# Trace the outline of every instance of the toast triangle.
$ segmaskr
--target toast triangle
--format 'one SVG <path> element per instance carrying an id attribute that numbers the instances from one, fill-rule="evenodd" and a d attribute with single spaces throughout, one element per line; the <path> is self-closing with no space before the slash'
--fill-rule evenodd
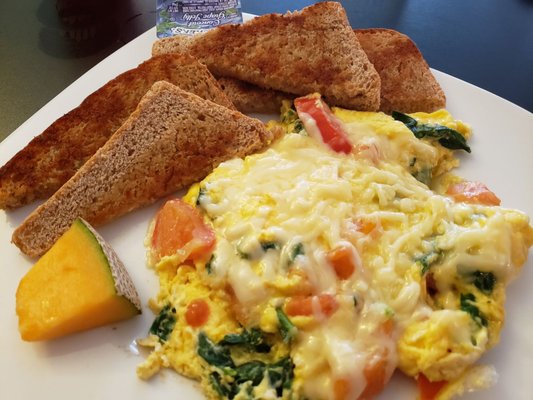
<path id="1" fill-rule="evenodd" d="M 422 54 L 414 42 L 406 35 L 394 30 L 381 28 L 372 28 L 368 29 L 355 29 L 354 31 L 363 49 L 381 77 L 381 93 L 380 110 L 388 114 L 395 110 L 406 113 L 419 112 L 432 112 L 446 107 L 446 96 L 430 69 Z M 279 112 L 283 99 L 291 99 L 296 96 L 283 92 L 266 89 L 232 78 L 217 78 L 223 90 L 228 97 L 241 112 Z"/>
<path id="2" fill-rule="evenodd" d="M 153 55 L 177 52 L 189 52 L 205 64 L 214 75 L 239 79 L 265 88 L 278 90 L 298 95 L 304 95 L 314 92 L 320 92 L 328 104 L 341 106 L 352 109 L 374 111 L 379 110 L 380 92 L 380 77 L 368 59 L 350 26 L 344 8 L 338 2 L 321 2 L 296 12 L 284 14 L 268 14 L 239 25 L 224 25 L 195 36 L 177 36 L 161 39 L 155 42 L 152 49 Z"/>
<path id="3" fill-rule="evenodd" d="M 218 83 L 212 76 L 205 66 L 189 55 L 172 54 L 151 58 L 133 69 L 121 74 L 87 97 L 80 105 L 57 120 L 43 132 L 35 138 L 0 169 L 0 209 L 12 209 L 28 204 L 37 199 L 46 199 L 64 184 L 108 139 L 122 124 L 134 110 L 142 97 L 156 81 L 165 80 L 199 96 L 233 109 L 231 101 L 224 95 Z"/>
<path id="4" fill-rule="evenodd" d="M 442 89 L 432 73 L 422 54 L 414 42 L 406 35 L 391 29 L 375 28 L 355 30 L 356 35 L 369 59 L 373 63 L 381 78 L 381 99 L 380 110 L 389 114 L 393 111 L 400 111 L 405 113 L 420 112 L 433 112 L 446 106 L 446 98 Z"/>
<path id="5" fill-rule="evenodd" d="M 55 194 L 28 216 L 13 233 L 12 240 L 24 253 L 32 257 L 38 257 L 48 250 L 53 244 L 69 227 L 74 219 L 81 217 L 96 227 L 133 210 L 146 205 L 204 178 L 220 162 L 236 157 L 241 157 L 264 148 L 273 138 L 272 133 L 266 130 L 262 122 L 182 90 L 167 82 L 157 82 L 143 98 L 131 116 L 101 148 Z"/>

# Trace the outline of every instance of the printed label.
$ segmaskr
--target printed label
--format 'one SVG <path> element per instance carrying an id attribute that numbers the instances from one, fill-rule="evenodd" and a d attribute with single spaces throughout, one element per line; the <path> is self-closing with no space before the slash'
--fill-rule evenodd
<path id="1" fill-rule="evenodd" d="M 217 26 L 230 23 L 242 23 L 241 3 L 240 0 L 206 0 L 202 1 L 198 0 L 157 0 L 157 36 L 161 38 L 181 34 L 191 35 L 202 32 Z"/>

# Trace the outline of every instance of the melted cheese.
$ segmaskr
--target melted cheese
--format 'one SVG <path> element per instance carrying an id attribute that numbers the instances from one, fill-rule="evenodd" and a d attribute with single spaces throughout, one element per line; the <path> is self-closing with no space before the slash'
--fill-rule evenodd
<path id="1" fill-rule="evenodd" d="M 239 307 L 239 321 L 250 327 L 260 326 L 265 332 L 276 332 L 278 324 L 275 309 L 295 297 L 313 295 L 310 315 L 291 318 L 300 331 L 291 345 L 291 356 L 295 366 L 294 390 L 306 398 L 332 399 L 336 381 L 348 381 L 348 397 L 356 399 L 364 392 L 372 366 L 380 365 L 382 375 L 387 380 L 397 366 L 410 375 L 422 373 L 435 380 L 458 380 L 489 346 L 496 342 L 503 319 L 503 287 L 515 276 L 533 241 L 533 231 L 526 216 L 518 211 L 460 203 L 435 193 L 412 176 L 414 159 L 418 169 L 429 168 L 439 175 L 457 164 L 450 151 L 416 139 L 404 125 L 382 114 L 347 112 L 337 109 L 355 149 L 352 155 L 334 153 L 322 142 L 304 134 L 288 134 L 263 153 L 223 163 L 186 196 L 191 203 L 197 202 L 215 231 L 217 238 L 210 275 L 203 274 L 203 283 L 213 288 L 231 288 Z M 347 248 L 356 271 L 348 277 L 339 278 L 329 258 L 332 249 Z M 444 112 L 416 116 L 425 122 L 445 123 L 469 136 L 469 128 Z M 472 275 L 480 272 L 494 274 L 498 285 L 492 294 L 484 293 L 472 283 Z M 334 296 L 338 308 L 330 315 L 324 314 L 317 294 Z M 262 382 L 253 392 L 271 396 L 267 382 Z M 471 315 L 461 309 L 472 295 L 476 301 L 469 303 Z"/>
<path id="2" fill-rule="evenodd" d="M 340 298 L 357 298 L 364 305 L 355 312 L 352 302 L 346 303 L 329 319 L 302 333 L 292 352 L 304 394 L 329 399 L 335 377 L 351 377 L 355 399 L 365 387 L 364 369 L 372 356 L 386 357 L 390 374 L 396 364 L 396 335 L 417 321 L 431 321 L 432 311 L 426 300 L 417 259 L 434 246 L 446 254 L 446 261 L 435 270 L 449 271 L 439 275 L 441 281 L 456 275 L 466 265 L 474 270 L 491 271 L 506 282 L 514 272 L 512 243 L 516 238 L 508 218 L 521 221 L 521 230 L 527 226 L 527 218 L 516 211 L 454 203 L 449 199 L 435 194 L 406 171 L 405 165 L 414 154 L 427 164 L 436 165 L 440 155 L 436 148 L 417 139 L 398 122 L 385 136 L 361 122 L 352 122 L 345 125 L 353 143 L 374 143 L 383 158 L 376 165 L 368 159 L 334 153 L 308 135 L 290 134 L 262 154 L 224 163 L 201 183 L 204 193 L 199 202 L 217 233 L 217 264 L 226 266 L 216 270 L 215 280 L 224 275 L 240 302 L 247 305 L 248 321 L 261 321 L 264 305 L 272 298 L 283 298 L 298 294 L 298 287 L 280 286 L 279 277 L 287 277 L 288 271 L 299 269 L 315 293 L 328 293 Z M 340 281 L 327 260 L 328 251 L 342 245 L 351 247 L 359 269 L 348 279 Z M 477 359 L 485 347 L 484 341 L 477 344 L 476 351 L 466 348 L 470 355 L 452 357 L 456 370 L 460 371 Z M 353 222 L 359 218 L 372 221 L 379 227 L 374 237 L 357 231 Z M 380 334 L 380 327 L 393 314 L 397 331 L 388 335 Z M 303 245 L 303 253 L 291 262 L 289 253 L 298 243 Z M 457 308 L 457 294 L 452 294 L 448 307 Z M 261 242 L 276 243 L 276 247 L 263 251 Z M 472 337 L 471 326 L 467 325 L 463 337 Z M 421 371 L 405 367 L 405 371 L 415 374 Z M 316 319 L 321 320 L 320 313 L 313 305 Z M 468 314 L 454 310 L 460 314 L 470 322 Z M 435 368 L 448 371 L 437 363 Z"/>

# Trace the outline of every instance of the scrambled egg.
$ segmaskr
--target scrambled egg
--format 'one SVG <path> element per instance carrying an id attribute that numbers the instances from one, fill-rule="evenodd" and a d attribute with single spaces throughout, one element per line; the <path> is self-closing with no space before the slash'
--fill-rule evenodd
<path id="1" fill-rule="evenodd" d="M 448 381 L 439 398 L 448 398 L 469 388 L 489 385 L 486 370 L 474 365 L 481 355 L 497 342 L 504 318 L 505 286 L 518 272 L 533 241 L 533 230 L 526 215 L 518 211 L 478 204 L 458 203 L 431 190 L 432 185 L 458 164 L 451 150 L 430 139 L 417 139 L 403 123 L 381 113 L 355 112 L 334 108 L 357 151 L 350 155 L 338 154 L 308 135 L 292 109 L 286 103 L 281 122 L 270 122 L 270 128 L 285 129 L 286 135 L 263 153 L 223 163 L 206 178 L 191 188 L 184 200 L 200 209 L 206 221 L 216 234 L 216 246 L 210 261 L 180 266 L 174 257 L 165 257 L 154 267 L 160 278 L 161 291 L 151 306 L 159 313 L 148 337 L 139 342 L 154 349 L 138 370 L 139 377 L 148 378 L 163 368 L 172 368 L 184 375 L 199 380 L 208 398 L 268 398 L 351 399 L 372 397 L 380 391 L 397 367 L 410 376 L 424 375 L 431 381 Z M 420 123 L 439 124 L 457 130 L 468 139 L 471 129 L 442 110 L 435 113 L 410 115 Z M 191 327 L 185 315 L 190 304 L 198 299 L 205 301 L 210 311 L 208 320 L 199 327 Z"/>

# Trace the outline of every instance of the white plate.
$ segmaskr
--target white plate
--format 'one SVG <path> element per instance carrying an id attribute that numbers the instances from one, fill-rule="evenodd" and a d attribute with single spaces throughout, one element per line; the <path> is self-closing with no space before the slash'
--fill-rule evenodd
<path id="1" fill-rule="evenodd" d="M 10 241 L 12 231 L 35 206 L 35 204 L 13 212 L 0 211 L 0 255 L 1 259 L 0 300 L 0 399 L 110 399 L 203 399 L 194 383 L 170 371 L 166 371 L 147 383 L 136 378 L 135 368 L 143 359 L 131 345 L 134 339 L 145 335 L 154 317 L 145 305 L 142 315 L 130 321 L 82 333 L 47 343 L 25 343 L 19 337 L 15 309 L 15 293 L 19 281 L 32 264 Z M 448 109 L 454 116 L 471 124 L 475 133 L 471 140 L 472 154 L 463 156 L 460 173 L 467 178 L 483 181 L 501 197 L 503 206 L 521 209 L 533 217 L 533 156 L 533 115 L 507 101 L 448 75 L 434 71 L 448 98 Z M 508 294 L 506 323 L 499 345 L 480 361 L 495 365 L 500 376 L 498 383 L 490 390 L 467 395 L 465 399 L 499 399 L 528 400 L 533 398 L 533 320 L 530 308 L 533 303 L 533 256 L 518 280 L 512 283 Z M 149 57 L 151 46 L 156 36 L 153 28 L 128 44 L 90 70 L 40 110 L 0 144 L 0 165 L 4 164 L 19 150 L 56 119 L 80 103 L 85 97 L 120 73 L 137 65 Z M 148 223 L 157 208 L 156 204 L 123 217 L 99 230 L 115 249 L 127 267 L 138 289 L 143 305 L 159 288 L 155 275 L 145 267 L 143 240 Z M 397 373 L 380 399 L 416 399 L 416 389 L 410 380 Z"/>

